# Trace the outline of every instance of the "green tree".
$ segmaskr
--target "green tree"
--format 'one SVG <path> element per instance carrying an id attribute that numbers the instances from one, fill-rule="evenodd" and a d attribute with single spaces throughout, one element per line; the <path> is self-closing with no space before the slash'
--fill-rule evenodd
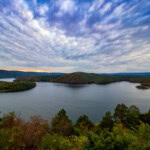
<path id="1" fill-rule="evenodd" d="M 85 136 L 73 136 L 71 140 L 72 145 L 72 149 L 70 150 L 87 150 L 87 147 L 89 144 L 88 138 Z"/>
<path id="2" fill-rule="evenodd" d="M 139 115 L 140 117 L 140 112 L 139 108 L 135 107 L 137 106 L 131 105 L 128 110 L 127 120 L 126 121 L 126 125 L 128 128 L 132 128 L 135 127 L 133 128 L 138 127 L 136 126 L 140 124 Z"/>
<path id="3" fill-rule="evenodd" d="M 41 149 L 44 150 L 70 150 L 72 146 L 68 138 L 58 135 L 52 135 L 49 134 L 45 135 L 42 139 Z"/>
<path id="4" fill-rule="evenodd" d="M 149 150 L 150 148 L 150 126 L 147 124 L 142 123 L 138 128 L 138 129 L 133 132 L 134 137 L 135 136 L 134 140 L 130 140 L 132 141 L 130 145 L 130 150 Z"/>
<path id="5" fill-rule="evenodd" d="M 114 122 L 110 112 L 106 112 L 106 113 L 102 120 L 100 124 L 100 126 L 102 129 L 107 128 L 110 130 L 108 131 L 112 131 L 113 126 Z"/>
<path id="6" fill-rule="evenodd" d="M 52 119 L 51 124 L 51 129 L 54 133 L 58 133 L 65 136 L 70 136 L 73 132 L 73 127 L 72 122 L 68 117 L 66 114 L 66 112 L 63 108 L 60 112 L 59 110 L 59 113 Z"/>
<path id="7" fill-rule="evenodd" d="M 89 130 L 94 127 L 94 124 L 89 120 L 88 116 L 84 115 L 82 116 L 80 116 L 77 121 L 75 126 L 81 129 L 85 130 Z"/>
<path id="8" fill-rule="evenodd" d="M 113 150 L 130 150 L 130 145 L 132 144 L 136 137 L 134 136 L 134 132 L 133 132 L 130 130 L 126 128 L 124 128 L 122 124 L 116 124 L 118 125 L 114 126 L 113 131 L 111 134 L 112 143 L 110 144 L 113 146 Z"/>
<path id="9" fill-rule="evenodd" d="M 147 113 L 141 114 L 140 115 L 140 119 L 141 121 L 150 125 L 150 108 L 149 111 Z"/>
<path id="10" fill-rule="evenodd" d="M 127 121 L 128 111 L 128 107 L 126 105 L 122 104 L 118 104 L 116 108 L 115 109 L 114 117 L 115 119 L 116 124 L 117 123 L 121 123 L 125 126 Z"/>
<path id="11" fill-rule="evenodd" d="M 123 104 L 118 104 L 115 110 L 114 116 L 116 124 L 117 123 L 122 123 L 123 125 L 124 126 L 128 128 L 133 128 L 134 126 L 134 128 L 138 125 L 140 124 L 139 118 L 140 114 L 140 112 L 138 108 L 136 106 L 132 105 L 128 108 L 128 107 Z"/>
<path id="12" fill-rule="evenodd" d="M 0 129 L 0 149 L 3 150 L 11 148 L 11 145 L 9 141 L 10 139 L 11 134 L 11 130 L 9 129 Z"/>

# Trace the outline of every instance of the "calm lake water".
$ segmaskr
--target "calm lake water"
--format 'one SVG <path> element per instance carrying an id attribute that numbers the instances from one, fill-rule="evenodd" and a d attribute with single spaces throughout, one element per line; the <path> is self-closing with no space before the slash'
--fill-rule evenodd
<path id="1" fill-rule="evenodd" d="M 142 112 L 148 111 L 150 107 L 150 90 L 142 90 L 136 89 L 136 84 L 125 82 L 119 82 L 115 83 L 106 85 L 97 85 L 93 84 L 89 85 L 73 85 L 75 86 L 65 84 L 51 83 L 37 83 L 37 87 L 31 90 L 22 92 L 10 93 L 0 93 L 0 111 L 4 114 L 10 112 L 15 111 L 17 115 L 22 117 L 25 119 L 29 119 L 31 115 L 41 115 L 45 119 L 50 120 L 60 109 L 64 108 L 71 119 L 74 121 L 81 115 L 84 114 L 88 115 L 92 121 L 97 122 L 101 120 L 107 110 L 113 112 L 113 111 L 117 104 L 125 103 L 127 106 L 134 105 L 138 106 Z M 7 80 L 12 82 L 12 79 Z"/>

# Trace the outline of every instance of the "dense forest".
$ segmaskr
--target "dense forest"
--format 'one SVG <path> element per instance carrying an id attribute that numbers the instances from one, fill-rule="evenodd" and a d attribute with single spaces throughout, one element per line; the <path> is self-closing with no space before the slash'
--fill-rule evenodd
<path id="1" fill-rule="evenodd" d="M 52 76 L 51 75 L 47 76 L 32 77 L 18 78 L 16 79 L 20 81 L 25 81 L 46 82 L 66 83 L 71 84 L 89 84 L 93 83 L 98 84 L 106 84 L 116 82 L 125 81 L 137 83 L 150 83 L 150 76 L 148 75 L 138 75 L 140 76 L 133 75 L 127 76 L 129 75 L 106 75 L 90 73 L 76 72 L 75 73 L 71 73 L 58 75 Z"/>
<path id="2" fill-rule="evenodd" d="M 52 119 L 51 122 L 45 120 L 38 116 L 31 117 L 31 121 L 25 121 L 20 118 L 16 117 L 14 113 L 10 113 L 2 116 L 0 119 L 0 149 L 3 150 L 150 150 L 150 110 L 146 113 L 141 113 L 137 107 L 133 105 L 129 107 L 123 104 L 118 104 L 115 109 L 113 114 L 107 112 L 101 121 L 95 124 L 85 115 L 80 115 L 75 124 L 74 125 L 67 115 L 64 109 L 60 110 Z"/>
<path id="3" fill-rule="evenodd" d="M 36 87 L 36 83 L 27 81 L 22 81 L 8 82 L 0 81 L 0 92 L 12 92 L 23 91 L 31 89 L 35 87 Z"/>

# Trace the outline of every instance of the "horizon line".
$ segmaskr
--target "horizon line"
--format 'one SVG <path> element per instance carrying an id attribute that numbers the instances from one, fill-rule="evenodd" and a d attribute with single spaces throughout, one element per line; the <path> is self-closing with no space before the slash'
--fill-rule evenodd
<path id="1" fill-rule="evenodd" d="M 34 69 L 10 69 L 4 68 L 6 69 L 0 69 L 0 70 L 9 71 L 14 71 L 27 72 L 31 72 L 44 73 L 54 73 L 56 72 L 46 70 Z"/>
<path id="2" fill-rule="evenodd" d="M 55 72 L 46 70 L 34 69 L 9 69 L 5 68 L 4 70 L 3 68 L 1 69 L 0 70 L 7 71 L 14 71 L 27 72 L 43 73 L 63 73 L 61 72 Z M 112 73 L 114 72 L 104 73 L 106 72 L 99 73 L 94 73 L 96 74 L 120 74 L 133 73 L 150 73 L 150 71 L 148 72 L 116 72 Z M 74 72 L 70 72 L 68 73 L 82 72 L 80 71 L 76 71 Z M 95 72 L 87 72 L 89 73 L 93 73 Z"/>

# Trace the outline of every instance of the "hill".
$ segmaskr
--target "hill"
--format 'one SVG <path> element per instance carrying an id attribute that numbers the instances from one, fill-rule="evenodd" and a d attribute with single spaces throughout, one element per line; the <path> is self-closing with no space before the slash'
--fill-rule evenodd
<path id="1" fill-rule="evenodd" d="M 89 84 L 94 83 L 101 84 L 105 84 L 113 82 L 114 82 L 118 81 L 114 78 L 113 77 L 113 76 L 104 75 L 100 75 L 92 73 L 76 72 L 74 73 L 66 74 L 58 76 L 57 78 L 53 78 L 48 81 L 53 82 L 63 83 L 76 84 Z"/>
<path id="2" fill-rule="evenodd" d="M 59 75 L 63 73 L 52 73 L 38 72 L 30 72 L 16 71 L 12 71 L 0 70 L 0 78 L 19 78 L 24 77 L 39 76 L 54 75 Z"/>
<path id="3" fill-rule="evenodd" d="M 17 80 L 24 81 L 42 82 L 51 82 L 60 83 L 77 84 L 89 84 L 93 83 L 98 84 L 106 84 L 115 82 L 126 81 L 136 83 L 150 83 L 150 76 L 134 76 L 130 75 L 126 76 L 118 75 L 103 75 L 91 73 L 77 72 L 73 73 L 69 73 L 67 74 L 55 75 L 39 76 L 29 77 L 21 78 L 17 78 Z"/>
<path id="4" fill-rule="evenodd" d="M 92 73 L 76 72 L 75 73 L 71 73 L 58 75 L 52 76 L 53 75 L 47 76 L 32 77 L 18 78 L 17 79 L 17 80 L 24 81 L 42 82 L 51 82 L 60 83 L 77 84 L 89 84 L 93 83 L 100 84 L 105 84 L 115 82 L 117 82 L 116 78 L 113 78 L 115 77 L 108 75 L 110 76 L 106 75 L 100 75 Z"/>

